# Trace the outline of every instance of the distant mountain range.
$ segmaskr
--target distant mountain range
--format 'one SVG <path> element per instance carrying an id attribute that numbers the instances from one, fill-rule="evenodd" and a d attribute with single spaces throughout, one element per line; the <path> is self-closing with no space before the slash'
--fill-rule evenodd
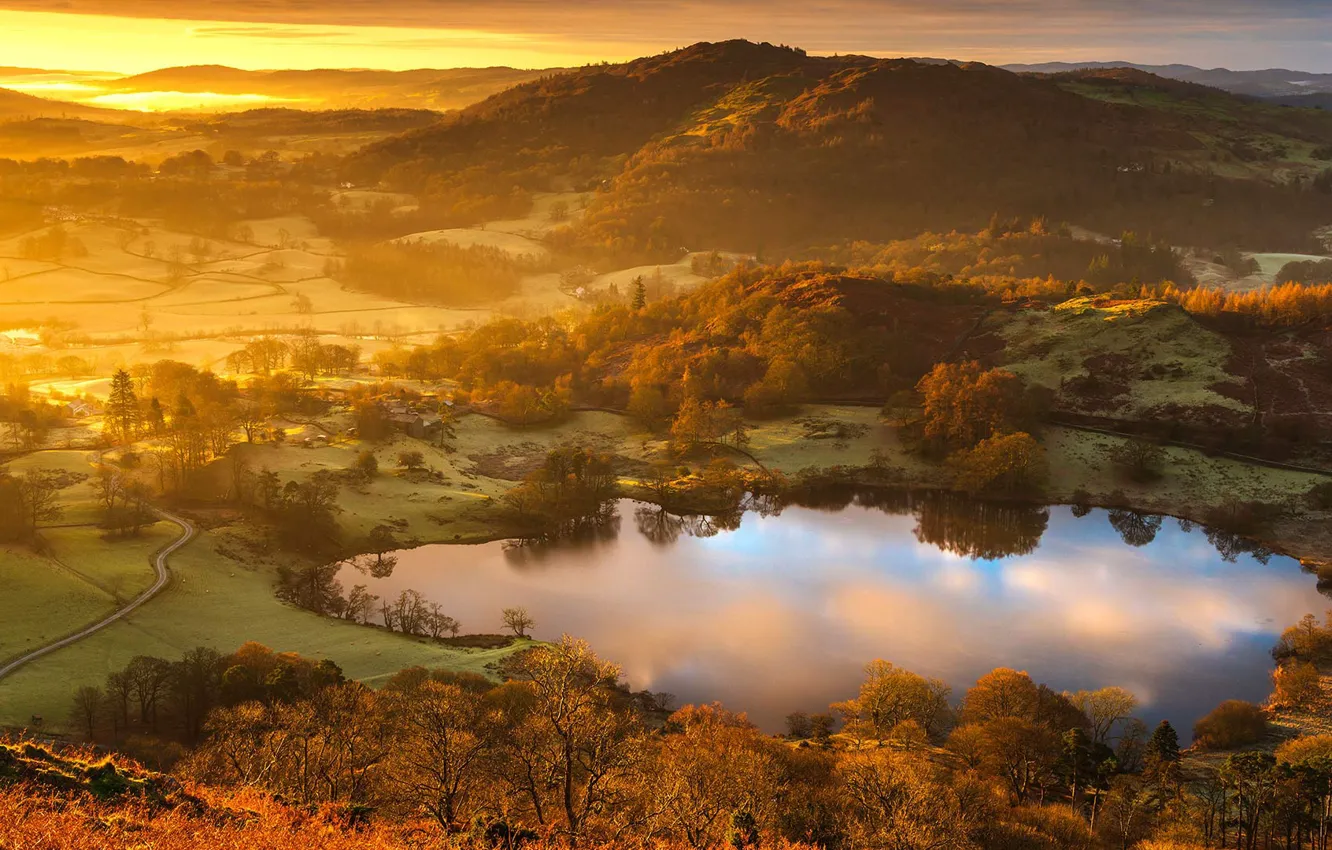
<path id="1" fill-rule="evenodd" d="M 1122 62 L 1098 62 L 1023 64 L 1003 65 L 1004 69 L 1019 73 L 1060 74 L 1076 71 L 1121 68 L 1131 68 L 1162 77 L 1217 88 L 1231 93 L 1279 101 L 1293 105 L 1313 106 L 1332 102 L 1326 95 L 1332 94 L 1332 74 L 1322 74 L 1284 69 L 1273 69 L 1250 71 L 1233 71 L 1223 68 L 1205 69 L 1183 64 L 1150 65 Z"/>

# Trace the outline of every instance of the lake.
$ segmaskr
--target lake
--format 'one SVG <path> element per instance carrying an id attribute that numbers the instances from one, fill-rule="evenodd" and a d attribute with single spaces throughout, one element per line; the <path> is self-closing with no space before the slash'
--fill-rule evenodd
<path id="1" fill-rule="evenodd" d="M 995 504 L 943 494 L 837 494 L 820 505 L 720 518 L 678 517 L 635 502 L 620 502 L 615 518 L 593 538 L 552 544 L 433 545 L 401 552 L 391 577 L 372 579 L 348 565 L 338 575 L 346 588 L 362 583 L 384 598 L 414 588 L 461 622 L 464 633 L 501 632 L 500 609 L 524 605 L 537 621 L 534 636 L 553 640 L 565 632 L 588 640 L 601 656 L 620 663 L 632 688 L 673 693 L 679 703 L 720 701 L 775 732 L 792 710 L 816 711 L 855 694 L 864 664 L 877 658 L 950 683 L 956 701 L 977 677 L 998 665 L 1027 670 L 1037 681 L 1065 691 L 1119 684 L 1138 695 L 1144 721 L 1171 720 L 1185 737 L 1195 720 L 1225 698 L 1261 701 L 1270 692 L 1271 648 L 1283 629 L 1329 605 L 1298 562 L 1176 520 L 1127 512 Z"/>

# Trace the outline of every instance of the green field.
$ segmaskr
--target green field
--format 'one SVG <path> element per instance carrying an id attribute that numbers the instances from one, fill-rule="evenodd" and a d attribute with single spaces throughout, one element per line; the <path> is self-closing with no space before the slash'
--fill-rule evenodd
<path id="1" fill-rule="evenodd" d="M 273 596 L 273 573 L 267 568 L 250 566 L 218 552 L 219 536 L 205 533 L 171 559 L 172 583 L 162 594 L 130 616 L 76 644 L 31 663 L 0 683 L 0 725 L 24 725 L 33 713 L 46 717 L 48 725 L 63 723 L 72 694 L 80 685 L 100 683 L 106 674 L 122 667 L 137 654 L 175 658 L 192 647 L 204 645 L 227 652 L 252 639 L 280 651 L 293 651 L 310 657 L 335 659 L 349 676 L 376 684 L 404 667 L 417 665 L 483 672 L 487 666 L 522 647 L 518 645 L 500 650 L 465 650 L 328 619 L 284 605 Z M 51 602 L 54 584 L 43 580 L 32 592 L 33 603 L 21 607 L 35 612 L 22 628 L 36 635 L 43 630 L 36 618 L 52 619 L 43 609 Z M 108 613 L 111 605 L 98 610 L 91 603 L 70 614 L 69 623 L 89 612 Z M 47 630 L 51 639 L 72 629 Z"/>

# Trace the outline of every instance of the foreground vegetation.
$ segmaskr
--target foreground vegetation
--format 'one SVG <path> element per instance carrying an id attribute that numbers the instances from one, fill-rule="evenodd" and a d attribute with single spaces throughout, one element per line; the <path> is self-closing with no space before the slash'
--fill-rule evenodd
<path id="1" fill-rule="evenodd" d="M 1132 717 L 1137 701 L 1121 688 L 1062 694 L 1004 667 L 982 676 L 955 705 L 948 686 L 878 660 L 868 666 L 858 694 L 818 715 L 791 714 L 784 738 L 769 737 L 718 704 L 667 711 L 666 696 L 628 692 L 615 665 L 599 659 L 585 643 L 567 638 L 514 656 L 503 685 L 478 675 L 410 668 L 395 675 L 378 692 L 345 680 L 338 665 L 248 644 L 231 656 L 195 649 L 176 662 L 142 656 L 108 677 L 105 689 L 81 688 L 71 707 L 88 737 L 121 741 L 174 771 L 177 780 L 75 750 L 54 753 L 32 744 L 0 745 L 0 808 L 19 817 L 0 817 L 0 836 L 9 841 L 55 840 L 54 846 L 84 847 L 96 822 L 101 847 L 152 838 L 170 847 L 250 839 L 265 847 L 320 836 L 321 846 L 400 846 L 407 836 L 496 847 L 644 842 L 697 847 L 741 846 L 1022 848 L 1319 846 L 1329 824 L 1324 789 L 1332 772 L 1329 735 L 1296 738 L 1277 749 L 1199 758 L 1197 752 L 1253 745 L 1267 731 L 1264 713 L 1248 703 L 1226 702 L 1196 726 L 1193 751 L 1184 753 L 1168 721 L 1150 733 Z M 1322 651 L 1326 634 L 1301 626 L 1282 643 L 1290 652 Z"/>

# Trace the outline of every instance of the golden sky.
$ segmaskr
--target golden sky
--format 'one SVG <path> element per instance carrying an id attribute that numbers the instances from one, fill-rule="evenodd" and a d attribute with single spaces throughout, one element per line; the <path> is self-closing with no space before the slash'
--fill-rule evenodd
<path id="1" fill-rule="evenodd" d="M 219 21 L 168 19 L 0 10 L 0 62 L 12 67 L 43 68 L 136 73 L 171 66 L 217 64 L 250 69 L 352 67 L 400 70 L 427 67 L 481 67 L 499 65 L 530 68 L 571 66 L 601 59 L 630 59 L 636 54 L 626 47 L 622 53 L 604 44 L 591 48 L 540 36 L 477 30 L 311 24 L 241 24 Z"/>
<path id="2" fill-rule="evenodd" d="M 136 72 L 175 65 L 223 64 L 250 69 L 344 67 L 397 69 L 497 65 L 549 67 L 628 59 L 705 40 L 745 38 L 798 45 L 817 53 L 853 52 L 884 56 L 932 56 L 994 63 L 1093 60 L 1180 63 L 1236 69 L 1282 67 L 1332 72 L 1332 0 L 189 0 L 0 0 L 0 63 L 10 66 Z"/>

